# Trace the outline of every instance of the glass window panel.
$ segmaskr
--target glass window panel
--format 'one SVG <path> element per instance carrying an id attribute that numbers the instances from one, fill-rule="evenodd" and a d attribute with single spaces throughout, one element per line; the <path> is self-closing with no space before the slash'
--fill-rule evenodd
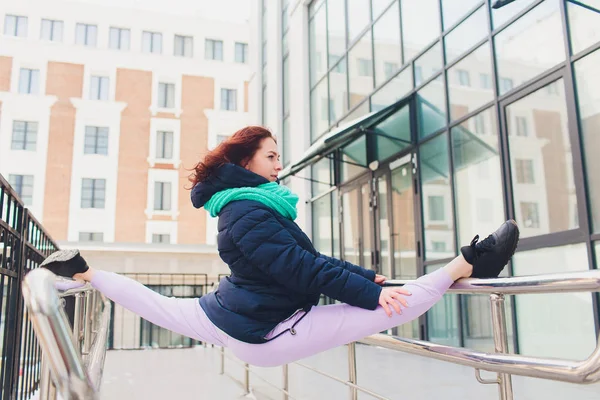
<path id="1" fill-rule="evenodd" d="M 492 18 L 494 30 L 499 27 L 515 16 L 526 8 L 538 0 L 519 0 L 505 5 L 500 8 L 496 9 L 492 9 Z"/>
<path id="2" fill-rule="evenodd" d="M 282 157 L 283 165 L 286 166 L 292 161 L 292 146 L 290 134 L 290 118 L 286 117 L 283 121 L 282 126 L 282 141 L 283 139 L 282 148 Z"/>
<path id="3" fill-rule="evenodd" d="M 563 33 L 558 0 L 548 0 L 543 2 L 500 33 L 496 36 L 495 41 L 498 75 L 502 78 L 511 80 L 510 87 L 514 81 L 518 85 L 527 81 L 565 60 L 565 53 L 563 44 Z M 504 94 L 510 89 L 507 85 L 499 84 L 499 93 Z M 515 2 L 512 4 L 521 4 L 521 2 Z"/>
<path id="4" fill-rule="evenodd" d="M 340 126 L 351 121 L 368 114 L 370 109 L 368 101 L 365 101 L 358 107 L 348 114 L 341 120 L 338 122 L 337 126 Z"/>
<path id="5" fill-rule="evenodd" d="M 452 346 L 460 346 L 459 321 L 459 311 L 458 302 L 459 296 L 455 294 L 445 294 L 439 302 L 437 303 L 425 314 L 427 322 L 428 332 L 428 340 L 435 343 Z M 437 265 L 428 265 L 425 269 L 425 273 L 430 273 L 444 266 L 442 263 Z"/>
<path id="6" fill-rule="evenodd" d="M 361 137 L 355 140 L 341 149 L 342 153 L 341 176 L 342 181 L 348 180 L 366 171 L 367 167 L 366 135 L 362 135 Z"/>
<path id="7" fill-rule="evenodd" d="M 358 194 L 358 189 L 355 189 L 342 195 L 342 203 L 343 251 L 343 259 L 356 265 L 360 265 L 360 256 L 359 252 L 360 240 L 360 216 L 359 214 L 360 206 Z"/>
<path id="8" fill-rule="evenodd" d="M 332 256 L 332 223 L 331 194 L 323 197 L 312 203 L 313 243 L 316 250 L 326 255 Z"/>
<path id="9" fill-rule="evenodd" d="M 316 196 L 325 192 L 331 188 L 333 180 L 333 171 L 332 162 L 330 158 L 326 157 L 317 162 L 311 166 L 311 174 L 313 180 L 311 184 L 312 190 L 312 197 Z"/>
<path id="10" fill-rule="evenodd" d="M 512 178 L 516 219 L 520 226 L 521 237 L 528 237 L 578 228 L 577 203 L 573 173 L 571 147 L 568 128 L 568 120 L 564 86 L 562 79 L 556 82 L 559 95 L 549 94 L 545 87 L 505 107 L 508 128 Z M 531 159 L 535 175 L 532 183 L 519 183 L 518 171 L 516 167 L 516 160 Z M 528 130 L 526 135 L 518 134 L 516 121 L 516 117 L 520 117 L 527 121 Z"/>
<path id="11" fill-rule="evenodd" d="M 598 78 L 598 65 L 600 65 L 600 50 L 595 52 L 576 62 L 574 66 L 577 88 L 576 92 L 579 109 L 579 115 L 587 183 L 593 233 L 600 233 L 600 174 L 597 173 L 600 169 L 600 134 L 600 82 Z"/>
<path id="12" fill-rule="evenodd" d="M 417 85 L 424 81 L 428 79 L 436 73 L 441 69 L 443 65 L 442 54 L 442 48 L 440 42 L 438 42 L 430 49 L 416 60 L 414 64 L 415 66 L 415 70 L 420 70 L 419 77 L 419 82 L 417 82 Z"/>
<path id="13" fill-rule="evenodd" d="M 394 274 L 390 275 L 393 279 L 416 279 L 417 275 L 416 240 L 416 231 L 414 213 L 414 187 L 413 164 L 410 160 L 409 162 L 400 166 L 392 171 L 391 180 L 393 221 L 392 226 L 393 232 L 392 237 L 394 248 Z"/>
<path id="14" fill-rule="evenodd" d="M 443 83 L 438 80 L 434 80 L 417 92 L 416 104 L 417 102 L 417 120 L 419 137 L 422 138 L 442 128 L 446 125 L 446 104 Z"/>
<path id="15" fill-rule="evenodd" d="M 587 291 L 582 293 L 540 294 L 518 296 L 516 303 L 516 315 L 520 353 L 529 356 L 551 357 L 566 359 L 585 359 L 591 354 L 596 345 L 596 339 L 594 321 L 593 295 Z M 588 257 L 585 243 L 547 248 L 517 253 L 513 256 L 513 269 L 515 276 L 556 273 L 588 270 Z M 561 316 L 561 322 L 556 324 L 556 317 L 557 311 Z"/>
<path id="16" fill-rule="evenodd" d="M 372 37 L 370 32 L 367 32 L 348 53 L 349 67 L 350 76 L 349 79 L 349 107 L 352 108 L 363 100 L 366 96 L 372 92 L 373 88 L 373 68 L 372 45 Z"/>
<path id="17" fill-rule="evenodd" d="M 463 22 L 446 36 L 444 40 L 446 53 L 446 62 L 450 63 L 481 40 L 488 34 L 487 25 L 486 7 L 479 7 L 481 8 Z"/>
<path id="18" fill-rule="evenodd" d="M 376 159 L 381 161 L 390 157 L 411 145 L 410 108 L 409 103 L 372 128 L 372 132 L 375 136 L 375 143 Z"/>
<path id="19" fill-rule="evenodd" d="M 12 36 L 16 36 L 17 21 L 17 17 L 12 15 L 6 15 L 5 17 L 4 30 L 4 34 L 7 35 Z"/>
<path id="20" fill-rule="evenodd" d="M 320 9 L 310 23 L 310 30 L 309 34 L 310 42 L 310 79 L 311 87 L 321 78 L 326 71 L 327 65 L 326 66 L 327 61 L 324 56 L 327 52 L 326 44 L 327 45 L 326 7 L 321 7 Z"/>
<path id="21" fill-rule="evenodd" d="M 493 232 L 504 219 L 504 211 L 501 167 L 497 128 L 496 113 L 492 107 L 478 114 L 452 129 L 451 133 L 454 173 L 455 204 L 457 218 L 458 242 L 468 244 L 476 233 Z M 485 173 L 479 173 L 482 169 Z"/>
<path id="22" fill-rule="evenodd" d="M 442 0 L 442 6 L 443 20 L 444 30 L 447 30 L 460 20 L 469 11 L 479 3 L 481 3 L 481 0 L 463 0 L 459 2 L 455 0 Z"/>
<path id="23" fill-rule="evenodd" d="M 600 23 L 600 0 L 578 0 L 577 3 L 571 1 L 567 1 L 570 34 L 571 38 L 572 53 L 576 54 L 588 47 L 600 41 L 600 30 L 597 28 Z M 579 4 L 583 4 L 596 10 L 594 11 L 589 8 L 583 7 Z"/>
<path id="24" fill-rule="evenodd" d="M 406 96 L 413 88 L 412 80 L 412 72 L 411 68 L 406 68 L 397 75 L 371 97 L 371 111 L 378 111 L 390 105 L 396 101 Z"/>
<path id="25" fill-rule="evenodd" d="M 421 175 L 423 214 L 423 223 L 425 235 L 425 258 L 429 260 L 455 256 L 454 243 L 451 189 L 450 185 L 449 162 L 447 134 L 445 133 L 420 146 L 419 159 Z"/>
<path id="26" fill-rule="evenodd" d="M 480 82 L 474 78 L 478 76 L 490 76 L 492 70 L 489 43 L 486 43 L 448 70 L 447 81 L 450 104 L 450 119 L 455 120 L 460 118 L 474 110 L 493 100 L 494 94 L 491 86 L 483 88 Z"/>
<path id="27" fill-rule="evenodd" d="M 348 27 L 349 39 L 348 43 L 351 44 L 356 38 L 367 26 L 371 22 L 370 14 L 371 16 L 370 5 L 370 0 L 354 0 L 348 3 L 349 7 L 347 11 L 348 17 Z"/>
<path id="28" fill-rule="evenodd" d="M 330 64 L 329 65 L 329 69 L 334 65 L 331 63 L 332 57 L 339 58 L 346 50 L 346 25 L 345 0 L 329 0 L 327 4 L 328 23 L 327 27 L 328 31 L 328 48 Z"/>
<path id="29" fill-rule="evenodd" d="M 17 23 L 16 36 L 21 37 L 27 37 L 28 23 L 28 18 L 23 16 L 19 16 L 18 18 L 17 16 Z"/>
<path id="30" fill-rule="evenodd" d="M 397 1 L 375 24 L 373 28 L 375 60 L 376 66 L 375 68 L 376 86 L 378 86 L 388 79 L 402 64 L 401 51 L 399 8 Z M 396 66 L 387 71 L 386 65 Z"/>
<path id="31" fill-rule="evenodd" d="M 323 133 L 329 128 L 329 124 L 328 107 L 323 108 L 322 104 L 329 104 L 328 89 L 328 79 L 324 78 L 311 93 L 311 135 L 313 140 L 315 139 Z"/>
<path id="32" fill-rule="evenodd" d="M 402 24 L 404 47 L 404 54 L 405 60 L 411 59 L 418 53 L 422 51 L 424 47 L 431 43 L 440 36 L 441 27 L 440 22 L 439 0 L 420 0 L 416 1 L 402 1 Z"/>

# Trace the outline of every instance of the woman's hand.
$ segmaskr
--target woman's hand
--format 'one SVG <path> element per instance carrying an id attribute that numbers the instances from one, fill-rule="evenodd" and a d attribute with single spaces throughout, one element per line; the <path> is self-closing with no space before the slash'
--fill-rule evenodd
<path id="1" fill-rule="evenodd" d="M 385 282 L 387 278 L 386 277 L 382 275 L 376 274 L 374 281 L 374 283 L 380 284 L 381 285 Z"/>
<path id="2" fill-rule="evenodd" d="M 391 305 L 398 314 L 401 314 L 400 303 L 405 307 L 408 307 L 408 304 L 406 300 L 403 296 L 409 296 L 412 294 L 401 287 L 384 287 L 381 292 L 379 299 L 379 303 L 384 309 L 387 315 L 390 317 L 392 316 L 392 312 L 389 305 Z"/>

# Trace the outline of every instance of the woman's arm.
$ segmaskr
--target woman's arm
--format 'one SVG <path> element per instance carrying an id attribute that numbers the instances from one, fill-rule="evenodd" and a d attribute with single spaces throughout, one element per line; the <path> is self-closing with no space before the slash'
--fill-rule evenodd
<path id="1" fill-rule="evenodd" d="M 233 241 L 248 261 L 254 266 L 270 276 L 277 282 L 288 289 L 302 293 L 321 293 L 350 305 L 372 310 L 377 307 L 382 288 L 371 280 L 367 279 L 361 275 L 353 273 L 349 270 L 333 264 L 326 259 L 315 255 L 299 246 L 295 239 L 270 211 L 262 208 L 256 208 L 237 220 L 232 222 L 229 228 Z"/>
<path id="2" fill-rule="evenodd" d="M 324 255 L 321 253 L 319 253 L 319 257 L 325 259 L 332 264 L 336 266 L 344 268 L 354 273 L 362 276 L 371 281 L 374 281 L 375 279 L 376 272 L 373 270 L 366 269 L 346 261 L 341 260 L 336 258 Z"/>

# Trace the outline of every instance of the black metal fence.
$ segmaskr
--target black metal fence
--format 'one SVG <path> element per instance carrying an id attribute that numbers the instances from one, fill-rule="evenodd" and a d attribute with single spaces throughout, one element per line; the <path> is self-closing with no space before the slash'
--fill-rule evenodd
<path id="1" fill-rule="evenodd" d="M 111 319 L 109 327 L 109 349 L 132 350 L 154 348 L 179 348 L 192 347 L 200 344 L 199 342 L 155 325 L 118 305 L 114 304 L 111 313 Z M 206 294 L 209 289 L 207 274 L 175 273 L 171 274 L 155 273 L 133 273 L 131 274 L 122 274 L 139 282 L 151 289 L 165 296 L 181 298 L 198 298 Z"/>
<path id="2" fill-rule="evenodd" d="M 27 399 L 39 386 L 41 367 L 41 352 L 30 321 L 24 306 L 21 289 L 21 282 L 24 275 L 32 269 L 38 267 L 41 262 L 58 247 L 41 225 L 32 215 L 5 179 L 0 174 L 0 355 L 0 399 Z"/>

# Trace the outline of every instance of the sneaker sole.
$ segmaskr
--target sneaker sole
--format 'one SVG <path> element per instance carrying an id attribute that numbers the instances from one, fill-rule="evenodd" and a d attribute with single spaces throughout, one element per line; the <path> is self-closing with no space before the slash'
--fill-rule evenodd
<path id="1" fill-rule="evenodd" d="M 40 265 L 41 268 L 51 263 L 56 262 L 65 262 L 70 260 L 74 258 L 79 255 L 79 250 L 75 249 L 71 249 L 67 250 L 60 250 L 53 253 L 44 260 Z"/>
<path id="2" fill-rule="evenodd" d="M 512 244 L 511 249 L 511 255 L 508 260 L 510 260 L 514 254 L 518 245 L 520 235 L 520 231 L 517 224 L 515 220 L 511 219 L 506 222 L 506 223 L 511 224 L 516 228 L 516 235 Z"/>

